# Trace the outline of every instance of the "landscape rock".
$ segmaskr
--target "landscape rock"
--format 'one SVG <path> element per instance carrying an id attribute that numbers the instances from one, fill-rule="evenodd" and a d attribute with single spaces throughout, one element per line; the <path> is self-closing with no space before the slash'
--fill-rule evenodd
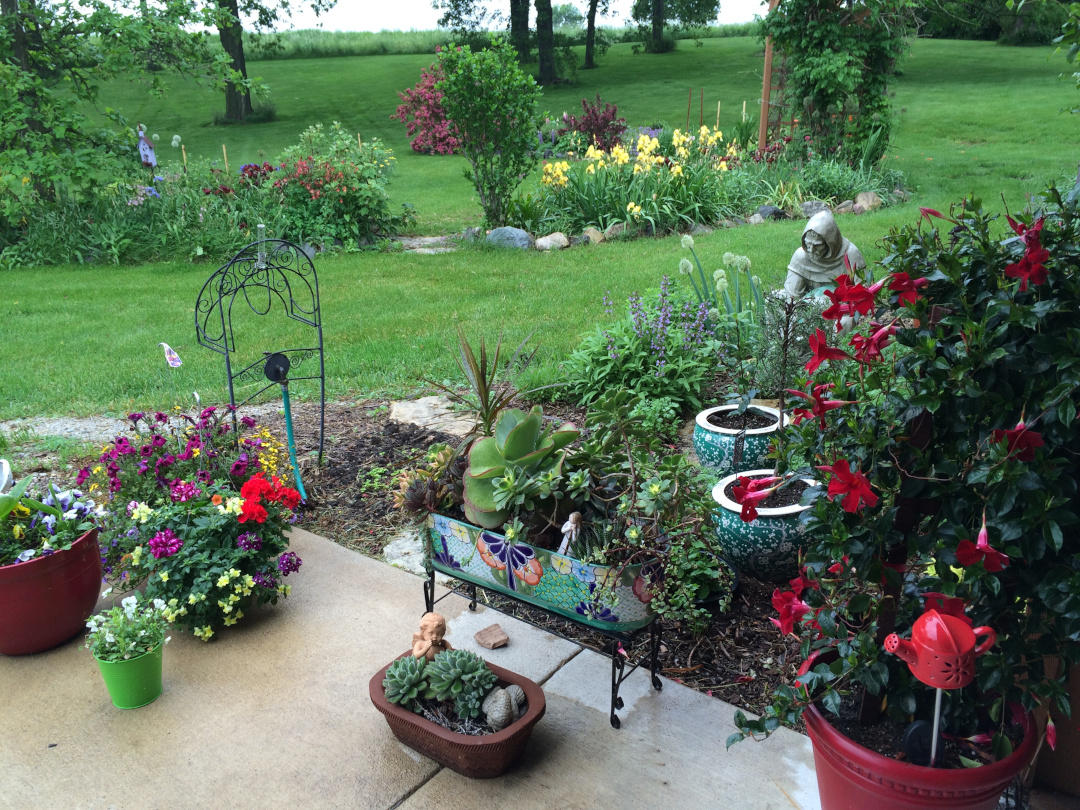
<path id="1" fill-rule="evenodd" d="M 493 624 L 477 632 L 474 637 L 478 644 L 487 649 L 494 649 L 505 646 L 509 643 L 509 637 L 503 630 L 499 624 Z"/>
<path id="2" fill-rule="evenodd" d="M 784 220 L 789 218 L 785 211 L 777 206 L 769 205 L 762 205 L 757 209 L 756 214 L 760 216 L 764 219 L 769 219 Z"/>
<path id="3" fill-rule="evenodd" d="M 800 209 L 804 217 L 809 219 L 817 213 L 824 211 L 830 210 L 828 203 L 820 200 L 807 200 L 800 204 Z"/>
<path id="4" fill-rule="evenodd" d="M 695 223 L 691 228 L 689 232 L 692 236 L 700 236 L 707 235 L 713 232 L 713 228 L 697 223 Z"/>
<path id="5" fill-rule="evenodd" d="M 527 249 L 531 247 L 532 241 L 532 237 L 525 231 L 521 229 L 507 226 L 504 226 L 493 230 L 487 234 L 486 241 L 490 244 L 498 247 L 502 247 L 520 249 Z"/>
<path id="6" fill-rule="evenodd" d="M 718 222 L 719 227 L 726 228 L 730 228 L 737 227 L 738 223 L 730 219 L 723 219 Z"/>
<path id="7" fill-rule="evenodd" d="M 467 227 L 462 232 L 463 239 L 467 241 L 474 241 L 480 238 L 483 232 L 481 228 L 477 227 Z"/>
<path id="8" fill-rule="evenodd" d="M 855 203 L 850 212 L 856 215 L 860 215 L 866 212 L 865 207 L 858 203 Z"/>
<path id="9" fill-rule="evenodd" d="M 625 223 L 614 223 L 607 228 L 603 233 L 605 240 L 610 240 L 620 237 L 625 231 L 626 227 Z"/>
<path id="10" fill-rule="evenodd" d="M 905 201 L 910 198 L 910 195 L 911 194 L 900 188 L 896 188 L 892 193 L 895 198 L 901 201 Z"/>
<path id="11" fill-rule="evenodd" d="M 834 210 L 834 214 L 844 214 L 851 213 L 854 203 L 852 200 L 845 200 L 838 205 Z"/>
<path id="12" fill-rule="evenodd" d="M 755 213 L 746 220 L 747 224 L 754 225 L 759 225 L 764 223 L 765 221 L 764 217 L 761 214 Z"/>
<path id="13" fill-rule="evenodd" d="M 594 227 L 589 227 L 584 229 L 582 236 L 588 237 L 589 244 L 598 244 L 604 241 L 605 238 L 603 233 Z"/>
<path id="14" fill-rule="evenodd" d="M 427 429 L 436 430 L 463 438 L 471 431 L 475 420 L 458 412 L 452 411 L 450 402 L 445 396 L 428 396 L 417 400 L 392 402 L 389 419 L 395 422 L 417 425 Z"/>
<path id="15" fill-rule="evenodd" d="M 410 528 L 397 533 L 384 547 L 382 554 L 384 560 L 389 564 L 423 578 L 428 576 L 424 563 L 424 553 L 422 541 L 418 529 Z M 436 572 L 436 582 L 444 586 L 450 584 L 450 578 Z"/>
<path id="16" fill-rule="evenodd" d="M 564 233 L 560 232 L 553 233 L 536 240 L 535 245 L 537 250 L 545 251 L 563 249 L 570 246 L 570 241 Z"/>
<path id="17" fill-rule="evenodd" d="M 855 200 L 855 204 L 863 207 L 864 211 L 869 211 L 881 206 L 883 202 L 879 196 L 873 191 L 867 191 L 857 194 Z"/>

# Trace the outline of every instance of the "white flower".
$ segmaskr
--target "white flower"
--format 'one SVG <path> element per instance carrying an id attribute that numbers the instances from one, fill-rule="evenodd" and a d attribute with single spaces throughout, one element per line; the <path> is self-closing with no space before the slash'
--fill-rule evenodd
<path id="1" fill-rule="evenodd" d="M 730 252 L 725 252 L 723 256 L 723 263 L 728 266 L 731 266 L 735 260 L 735 255 Z"/>
<path id="2" fill-rule="evenodd" d="M 692 263 L 686 258 L 682 258 L 679 263 L 679 272 L 688 275 L 692 273 L 693 267 Z"/>
<path id="3" fill-rule="evenodd" d="M 694 248 L 694 239 L 690 234 L 682 235 L 681 242 L 681 248 L 689 250 Z"/>
<path id="4" fill-rule="evenodd" d="M 726 272 L 722 269 L 717 269 L 713 274 L 714 282 L 719 283 L 722 279 L 726 281 Z"/>
<path id="5" fill-rule="evenodd" d="M 122 600 L 121 604 L 126 615 L 129 619 L 134 617 L 135 612 L 137 605 L 137 598 L 134 596 L 129 596 Z"/>
<path id="6" fill-rule="evenodd" d="M 105 638 L 108 643 L 114 643 L 115 641 L 115 636 L 110 632 L 106 632 Z"/>
<path id="7" fill-rule="evenodd" d="M 172 137 L 171 144 L 173 148 L 179 147 L 181 143 L 181 136 L 177 134 Z"/>
<path id="8" fill-rule="evenodd" d="M 160 136 L 156 133 L 155 133 L 151 136 L 153 141 L 157 142 L 158 141 Z"/>
<path id="9" fill-rule="evenodd" d="M 105 590 L 101 595 L 101 598 L 104 598 L 111 594 L 113 590 L 111 586 Z"/>
<path id="10" fill-rule="evenodd" d="M 164 610 L 166 606 L 165 601 L 159 598 L 154 598 L 153 603 L 154 607 L 158 610 Z"/>
<path id="11" fill-rule="evenodd" d="M 754 275 L 751 280 L 754 285 L 760 287 L 762 282 L 760 277 L 756 275 Z"/>
<path id="12" fill-rule="evenodd" d="M 171 636 L 165 638 L 163 643 L 166 644 L 171 640 Z"/>

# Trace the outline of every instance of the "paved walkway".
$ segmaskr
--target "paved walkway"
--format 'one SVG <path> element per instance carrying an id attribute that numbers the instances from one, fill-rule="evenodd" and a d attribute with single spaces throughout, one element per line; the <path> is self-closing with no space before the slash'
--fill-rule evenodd
<path id="1" fill-rule="evenodd" d="M 293 578 L 293 596 L 277 606 L 265 608 L 208 644 L 177 632 L 165 651 L 165 692 L 153 705 L 127 712 L 112 707 L 91 655 L 75 641 L 37 656 L 0 658 L 0 808 L 386 808 L 598 810 L 609 808 L 717 808 L 810 810 L 819 806 L 808 739 L 785 729 L 765 743 L 743 743 L 725 752 L 724 741 L 732 729 L 733 707 L 666 679 L 662 693 L 651 690 L 646 671 L 637 671 L 623 684 L 622 730 L 608 724 L 610 663 L 600 655 L 491 610 L 468 611 L 466 600 L 453 595 L 438 606 L 449 621 L 449 641 L 542 683 L 548 706 L 522 758 L 505 777 L 483 781 L 467 780 L 399 744 L 367 696 L 369 677 L 408 646 L 423 609 L 421 582 L 414 576 L 299 530 L 292 545 L 305 563 Z M 471 636 L 496 620 L 512 639 L 506 648 L 481 652 Z"/>

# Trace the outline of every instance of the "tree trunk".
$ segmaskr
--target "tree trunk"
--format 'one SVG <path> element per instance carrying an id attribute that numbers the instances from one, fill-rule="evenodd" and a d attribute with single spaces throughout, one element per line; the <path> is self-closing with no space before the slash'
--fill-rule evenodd
<path id="1" fill-rule="evenodd" d="M 539 63 L 539 84 L 544 85 L 550 85 L 555 83 L 556 77 L 554 50 L 553 18 L 551 0 L 535 0 L 535 6 L 537 14 L 536 26 Z"/>
<path id="2" fill-rule="evenodd" d="M 19 0 L 0 0 L 0 14 L 4 19 L 4 25 L 12 32 L 13 52 L 14 62 L 25 72 L 31 72 L 28 43 L 26 33 L 19 14 Z"/>
<path id="3" fill-rule="evenodd" d="M 238 0 L 217 0 L 219 8 L 228 12 L 233 22 L 226 24 L 219 23 L 218 27 L 221 45 L 231 60 L 232 68 L 241 74 L 244 79 L 248 78 L 243 47 L 243 31 L 238 12 Z M 249 94 L 241 87 L 229 81 L 226 86 L 226 119 L 242 123 L 253 110 Z"/>
<path id="4" fill-rule="evenodd" d="M 652 49 L 654 53 L 661 53 L 663 46 L 664 5 L 664 0 L 652 0 Z"/>
<path id="5" fill-rule="evenodd" d="M 590 0 L 588 8 L 587 21 L 587 32 L 585 48 L 584 69 L 590 69 L 595 68 L 595 57 L 594 59 L 596 26 L 595 24 L 599 0 Z"/>
<path id="6" fill-rule="evenodd" d="M 510 37 L 511 43 L 518 55 L 519 59 L 523 62 L 527 61 L 529 57 L 529 11 L 530 5 L 529 0 L 510 0 Z"/>

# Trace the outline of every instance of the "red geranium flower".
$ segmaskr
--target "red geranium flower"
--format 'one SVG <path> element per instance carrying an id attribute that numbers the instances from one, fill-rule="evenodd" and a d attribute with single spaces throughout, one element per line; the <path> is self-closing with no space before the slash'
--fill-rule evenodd
<path id="1" fill-rule="evenodd" d="M 805 368 L 808 373 L 814 373 L 824 360 L 853 359 L 851 355 L 839 349 L 832 348 L 827 345 L 827 335 L 819 328 L 809 339 L 809 344 L 813 355 L 810 360 L 806 363 Z"/>
<path id="2" fill-rule="evenodd" d="M 263 477 L 262 473 L 257 473 L 245 483 L 241 488 L 241 496 L 246 499 L 259 500 L 266 494 L 273 490 L 273 485 Z"/>
<path id="3" fill-rule="evenodd" d="M 916 290 L 921 287 L 926 285 L 930 282 L 925 278 L 911 279 L 908 273 L 904 272 L 900 272 L 892 275 L 889 290 L 898 293 L 898 301 L 901 305 L 914 304 L 918 297 Z"/>
<path id="4" fill-rule="evenodd" d="M 843 510 L 850 512 L 856 512 L 862 504 L 873 508 L 880 498 L 873 492 L 868 481 L 863 473 L 858 470 L 851 471 L 848 460 L 839 459 L 831 466 L 818 466 L 817 469 L 831 473 L 833 477 L 829 483 L 828 495 L 832 497 L 843 495 L 841 503 Z"/>
<path id="5" fill-rule="evenodd" d="M 993 430 L 991 437 L 991 443 L 999 443 L 1004 440 L 1007 444 L 1008 457 L 1023 462 L 1028 462 L 1034 460 L 1034 452 L 1035 448 L 1044 446 L 1044 441 L 1039 433 L 1027 429 L 1022 419 L 1013 430 Z"/>
<path id="6" fill-rule="evenodd" d="M 791 389 L 785 389 L 787 393 L 813 402 L 811 409 L 797 408 L 793 411 L 794 415 L 793 422 L 796 426 L 804 420 L 818 418 L 820 422 L 820 427 L 824 430 L 826 426 L 825 413 L 830 410 L 854 403 L 854 401 L 828 400 L 824 399 L 824 394 L 835 386 L 831 384 L 814 385 L 811 395 L 802 391 Z"/>
<path id="7" fill-rule="evenodd" d="M 267 518 L 267 510 L 256 500 L 248 499 L 243 502 L 240 515 L 238 517 L 238 522 L 243 523 L 252 520 L 257 523 L 263 523 Z"/>
<path id="8" fill-rule="evenodd" d="M 970 540 L 961 540 L 957 546 L 956 555 L 957 560 L 962 566 L 967 567 L 981 561 L 986 571 L 990 573 L 996 573 L 1001 571 L 1009 565 L 1010 560 L 1008 555 L 993 549 L 989 544 L 985 514 L 984 510 L 982 526 L 978 534 L 976 543 L 972 544 Z"/>
<path id="9" fill-rule="evenodd" d="M 781 593 L 778 587 L 774 592 L 771 602 L 780 615 L 780 619 L 770 618 L 771 622 L 779 628 L 784 635 L 794 633 L 794 624 L 812 611 L 810 607 L 799 599 L 794 592 L 787 592 Z"/>

